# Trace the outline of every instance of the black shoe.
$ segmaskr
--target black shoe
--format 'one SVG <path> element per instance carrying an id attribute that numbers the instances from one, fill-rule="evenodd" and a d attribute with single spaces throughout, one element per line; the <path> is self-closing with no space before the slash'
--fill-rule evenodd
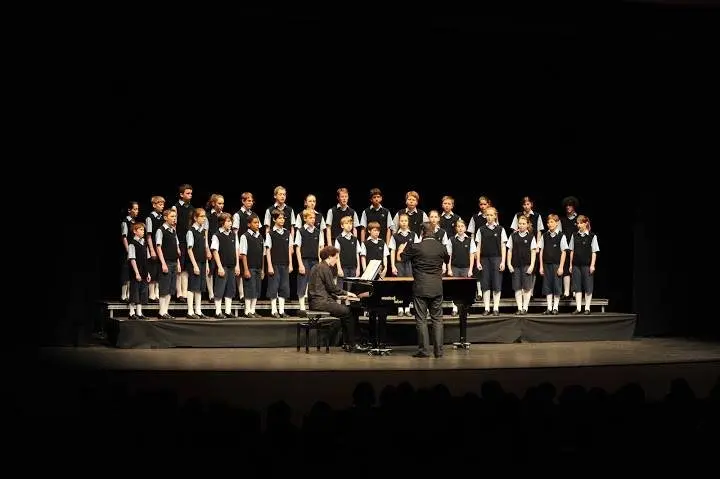
<path id="1" fill-rule="evenodd" d="M 541 314 L 545 315 L 549 315 L 553 313 L 552 312 L 551 310 L 547 310 L 547 309 Z"/>
<path id="2" fill-rule="evenodd" d="M 188 319 L 199 319 L 199 317 L 197 315 L 193 314 L 187 314 L 186 317 Z"/>
<path id="3" fill-rule="evenodd" d="M 206 315 L 205 315 L 202 313 L 198 314 L 195 315 L 199 318 L 197 319 L 206 319 L 210 317 Z"/>
<path id="4" fill-rule="evenodd" d="M 577 315 L 582 314 L 582 311 L 578 310 L 573 310 L 571 314 L 573 315 Z"/>
<path id="5" fill-rule="evenodd" d="M 183 303 L 187 303 L 187 298 L 185 297 L 176 297 L 177 301 Z"/>
<path id="6" fill-rule="evenodd" d="M 499 311 L 496 310 L 492 312 L 493 316 L 498 316 L 500 315 Z"/>
<path id="7" fill-rule="evenodd" d="M 216 313 L 214 317 L 216 318 L 214 319 L 225 319 L 227 318 L 225 314 L 221 312 L 220 314 Z"/>
<path id="8" fill-rule="evenodd" d="M 276 312 L 275 312 L 271 314 L 271 316 L 277 319 L 281 318 L 280 317 L 280 314 Z"/>
<path id="9" fill-rule="evenodd" d="M 297 317 L 307 317 L 307 310 L 298 310 L 297 313 Z"/>
<path id="10" fill-rule="evenodd" d="M 430 356 L 429 354 L 422 352 L 418 351 L 412 355 L 412 357 L 417 358 L 429 358 Z"/>
<path id="11" fill-rule="evenodd" d="M 168 314 L 163 314 L 158 316 L 158 319 L 165 320 L 170 320 L 175 318 L 173 317 Z"/>
<path id="12" fill-rule="evenodd" d="M 483 316 L 487 316 L 491 315 L 491 311 L 487 310 L 486 309 L 483 313 Z"/>
<path id="13" fill-rule="evenodd" d="M 590 310 L 585 310 L 584 313 L 585 315 L 589 315 L 591 314 Z"/>
<path id="14" fill-rule="evenodd" d="M 139 320 L 143 320 L 148 319 L 146 316 L 140 315 L 135 315 L 135 319 Z"/>
<path id="15" fill-rule="evenodd" d="M 254 319 L 259 319 L 263 317 L 259 314 L 255 313 L 251 313 L 252 316 L 250 316 Z"/>
<path id="16" fill-rule="evenodd" d="M 232 313 L 224 313 L 225 318 L 228 319 L 236 319 L 239 317 Z"/>
<path id="17" fill-rule="evenodd" d="M 555 308 L 552 312 L 552 315 L 558 315 L 559 313 L 560 312 L 556 309 Z"/>
<path id="18" fill-rule="evenodd" d="M 133 320 L 137 319 L 137 316 L 134 314 L 132 314 L 128 316 L 128 320 Z"/>
<path id="19" fill-rule="evenodd" d="M 521 310 L 517 310 L 515 314 L 516 315 L 522 315 L 523 313 L 523 311 Z"/>
<path id="20" fill-rule="evenodd" d="M 281 313 L 280 316 L 280 318 L 284 318 L 283 319 L 291 317 L 286 313 Z"/>
<path id="21" fill-rule="evenodd" d="M 436 358 L 442 358 L 443 356 L 443 354 L 441 353 L 439 354 L 435 353 L 434 356 Z"/>

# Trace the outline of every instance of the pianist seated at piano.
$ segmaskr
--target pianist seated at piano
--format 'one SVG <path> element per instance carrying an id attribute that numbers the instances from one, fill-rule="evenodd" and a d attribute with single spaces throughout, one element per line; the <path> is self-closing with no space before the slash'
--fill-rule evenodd
<path id="1" fill-rule="evenodd" d="M 344 304 L 340 304 L 335 300 L 339 298 L 358 299 L 357 295 L 339 288 L 335 282 L 339 250 L 333 246 L 325 246 L 320 251 L 320 262 L 313 267 L 309 275 L 308 296 L 310 310 L 325 311 L 341 321 L 346 335 L 344 342 L 347 351 L 359 350 L 356 332 L 359 328 L 358 314 L 354 310 Z"/>
<path id="2" fill-rule="evenodd" d="M 450 257 L 445 246 L 434 237 L 434 225 L 424 222 L 422 233 L 422 241 L 416 244 L 410 243 L 403 243 L 398 249 L 397 255 L 404 261 L 410 261 L 412 265 L 413 283 L 412 291 L 418 337 L 418 351 L 412 356 L 421 358 L 429 357 L 429 339 L 427 319 L 428 313 L 432 321 L 434 337 L 433 346 L 435 358 L 442 357 L 444 336 L 442 317 L 443 287 L 443 265 L 449 261 Z"/>

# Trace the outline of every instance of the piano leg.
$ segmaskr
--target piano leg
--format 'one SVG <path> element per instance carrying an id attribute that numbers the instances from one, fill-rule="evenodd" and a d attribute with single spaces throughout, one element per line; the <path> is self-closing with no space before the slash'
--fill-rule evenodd
<path id="1" fill-rule="evenodd" d="M 373 356 L 384 356 L 389 355 L 392 350 L 391 348 L 383 347 L 383 342 L 385 338 L 385 329 L 387 317 L 387 313 L 383 312 L 371 312 L 369 315 L 369 319 L 371 323 L 374 321 L 374 335 L 372 348 L 368 351 L 368 355 Z"/>
<path id="2" fill-rule="evenodd" d="M 453 349 L 462 349 L 466 350 L 470 349 L 470 344 L 467 340 L 467 319 L 468 315 L 469 305 L 464 303 L 460 303 L 462 304 L 457 304 L 458 309 L 460 337 L 458 342 L 453 342 Z"/>

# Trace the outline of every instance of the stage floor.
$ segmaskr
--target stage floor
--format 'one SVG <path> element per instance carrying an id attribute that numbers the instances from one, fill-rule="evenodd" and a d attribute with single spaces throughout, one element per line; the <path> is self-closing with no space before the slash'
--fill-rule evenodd
<path id="1" fill-rule="evenodd" d="M 481 385 L 488 380 L 497 380 L 505 391 L 522 396 L 527 389 L 543 382 L 551 382 L 559 393 L 565 386 L 578 385 L 614 391 L 631 381 L 643 386 L 647 399 L 662 399 L 674 378 L 685 378 L 699 397 L 706 397 L 720 374 L 720 343 L 675 338 L 616 341 L 496 344 L 474 344 L 469 351 L 447 348 L 443 358 L 411 358 L 414 348 L 410 346 L 395 348 L 390 356 L 380 357 L 344 352 L 334 347 L 329 354 L 311 349 L 309 354 L 290 348 L 218 348 L 120 349 L 109 346 L 95 346 L 76 348 L 44 348 L 39 351 L 40 369 L 33 376 L 21 375 L 22 384 L 15 389 L 21 396 L 17 404 L 34 414 L 59 414 L 88 397 L 128 396 L 141 391 L 170 391 L 180 403 L 193 398 L 223 402 L 238 407 L 262 410 L 275 401 L 283 400 L 293 409 L 293 419 L 298 423 L 317 400 L 324 400 L 333 407 L 346 407 L 351 403 L 353 390 L 360 381 L 369 382 L 378 394 L 385 386 L 408 382 L 418 389 L 443 384 L 455 395 L 480 392 Z"/>
<path id="2" fill-rule="evenodd" d="M 444 357 L 421 359 L 411 357 L 415 347 L 407 346 L 394 348 L 390 356 L 376 357 L 361 353 L 347 353 L 334 346 L 329 354 L 310 348 L 310 354 L 291 348 L 215 348 L 123 349 L 101 346 L 81 348 L 46 348 L 41 350 L 40 358 L 57 366 L 62 365 L 92 369 L 113 370 L 195 371 L 323 371 L 451 369 L 563 368 L 572 367 L 665 364 L 709 362 L 720 361 L 720 344 L 689 340 L 664 338 L 660 339 L 637 339 L 629 341 L 606 341 L 498 344 L 473 344 L 469 350 L 455 350 L 446 344 Z"/>

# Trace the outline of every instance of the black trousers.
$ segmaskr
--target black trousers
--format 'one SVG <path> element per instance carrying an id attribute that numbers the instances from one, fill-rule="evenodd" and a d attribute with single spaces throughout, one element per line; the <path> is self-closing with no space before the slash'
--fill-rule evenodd
<path id="1" fill-rule="evenodd" d="M 443 349 L 444 335 L 442 317 L 442 309 L 443 295 L 432 297 L 414 297 L 414 304 L 419 352 L 429 354 L 429 338 L 427 317 L 429 313 L 432 322 L 434 354 L 437 356 L 442 355 Z"/>
<path id="2" fill-rule="evenodd" d="M 357 309 L 353 309 L 345 305 L 332 301 L 311 301 L 309 305 L 311 310 L 322 311 L 328 312 L 331 316 L 340 320 L 345 334 L 343 343 L 351 345 L 357 344 L 356 330 L 359 325 L 359 318 Z"/>

